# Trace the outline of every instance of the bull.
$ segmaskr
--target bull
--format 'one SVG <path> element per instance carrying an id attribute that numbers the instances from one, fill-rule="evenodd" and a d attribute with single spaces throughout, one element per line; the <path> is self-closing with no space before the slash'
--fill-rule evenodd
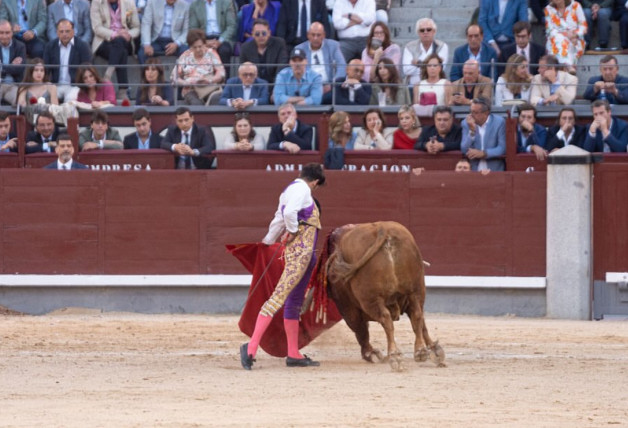
<path id="1" fill-rule="evenodd" d="M 374 356 L 381 362 L 388 361 L 395 370 L 402 370 L 401 352 L 395 342 L 393 321 L 397 321 L 402 313 L 406 313 L 410 319 L 415 336 L 414 359 L 419 362 L 426 361 L 428 357 L 440 367 L 444 367 L 445 354 L 441 346 L 430 338 L 425 322 L 423 310 L 426 292 L 424 276 L 424 261 L 412 235 L 403 225 L 395 222 L 378 222 L 365 224 L 349 225 L 333 230 L 326 243 L 329 257 L 325 263 L 325 271 L 329 294 L 347 324 L 354 333 L 361 348 L 362 359 L 374 363 Z M 383 325 L 387 340 L 387 354 L 385 358 L 379 350 L 373 348 L 369 339 L 368 321 L 375 321 Z"/>

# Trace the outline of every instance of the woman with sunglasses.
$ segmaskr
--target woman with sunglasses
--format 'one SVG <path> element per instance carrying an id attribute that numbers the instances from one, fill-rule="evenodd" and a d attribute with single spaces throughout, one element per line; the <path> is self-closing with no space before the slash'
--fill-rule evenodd
<path id="1" fill-rule="evenodd" d="M 256 150 L 263 150 L 265 147 L 265 140 L 260 134 L 255 131 L 252 125 L 249 114 L 246 112 L 239 112 L 235 114 L 235 121 L 233 129 L 228 135 L 224 143 L 225 150 L 251 151 Z"/>

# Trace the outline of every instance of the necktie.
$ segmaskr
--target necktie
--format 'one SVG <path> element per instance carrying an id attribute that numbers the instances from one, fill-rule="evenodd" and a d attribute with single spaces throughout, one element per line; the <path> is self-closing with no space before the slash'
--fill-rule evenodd
<path id="1" fill-rule="evenodd" d="M 191 160 L 189 156 L 185 156 L 184 158 L 185 166 L 186 169 L 190 169 L 191 165 Z M 188 132 L 185 132 L 184 135 L 184 144 L 188 145 L 189 146 L 190 145 L 189 140 L 189 136 Z"/>
<path id="2" fill-rule="evenodd" d="M 302 5 L 300 15 L 300 20 L 301 32 L 300 37 L 303 41 L 307 39 L 307 15 L 306 0 L 302 0 Z"/>
<path id="3" fill-rule="evenodd" d="M 65 170 L 69 169 L 68 168 L 67 165 L 62 165 L 62 169 Z"/>
<path id="4" fill-rule="evenodd" d="M 525 49 L 521 49 L 520 54 L 522 56 L 527 59 L 527 57 Z"/>
<path id="5" fill-rule="evenodd" d="M 320 65 L 321 63 L 317 52 L 315 55 L 314 53 L 314 61 L 315 65 Z"/>

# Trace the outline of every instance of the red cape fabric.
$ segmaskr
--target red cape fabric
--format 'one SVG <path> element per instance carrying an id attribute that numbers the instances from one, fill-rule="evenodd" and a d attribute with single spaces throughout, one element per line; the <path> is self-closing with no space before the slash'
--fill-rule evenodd
<path id="1" fill-rule="evenodd" d="M 282 258 L 283 248 L 281 244 L 277 243 L 271 246 L 260 243 L 226 245 L 227 250 L 236 257 L 253 276 L 247 300 L 243 310 L 238 324 L 241 331 L 250 337 L 253 333 L 258 314 L 262 306 L 272 294 L 284 268 L 284 263 Z M 324 331 L 330 328 L 342 318 L 332 301 L 328 301 L 327 323 L 316 322 L 316 311 L 308 311 L 301 316 L 299 336 L 299 349 L 303 348 Z M 277 357 L 287 357 L 287 348 L 285 332 L 283 324 L 283 307 L 273 318 L 260 343 L 261 348 L 270 355 Z"/>

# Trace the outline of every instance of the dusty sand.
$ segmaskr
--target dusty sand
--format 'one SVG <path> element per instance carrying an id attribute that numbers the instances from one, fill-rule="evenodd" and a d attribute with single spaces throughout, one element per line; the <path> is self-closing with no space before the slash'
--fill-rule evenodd
<path id="1" fill-rule="evenodd" d="M 447 368 L 436 368 L 431 362 L 415 363 L 411 358 L 413 336 L 407 318 L 396 323 L 398 343 L 404 352 L 406 372 L 392 372 L 388 364 L 370 364 L 361 360 L 355 338 L 343 322 L 309 345 L 304 351 L 322 363 L 320 368 L 286 368 L 284 361 L 261 352 L 252 372 L 241 370 L 237 349 L 246 338 L 237 328 L 238 316 L 165 315 L 119 314 L 70 309 L 43 316 L 0 315 L 0 427 L 184 427 L 221 426 L 361 426 L 488 427 L 492 426 L 579 427 L 628 426 L 628 322 L 584 322 L 504 317 L 496 318 L 426 314 L 431 336 L 439 339 L 447 354 Z M 379 326 L 371 324 L 374 345 L 384 348 L 384 336 Z"/>

